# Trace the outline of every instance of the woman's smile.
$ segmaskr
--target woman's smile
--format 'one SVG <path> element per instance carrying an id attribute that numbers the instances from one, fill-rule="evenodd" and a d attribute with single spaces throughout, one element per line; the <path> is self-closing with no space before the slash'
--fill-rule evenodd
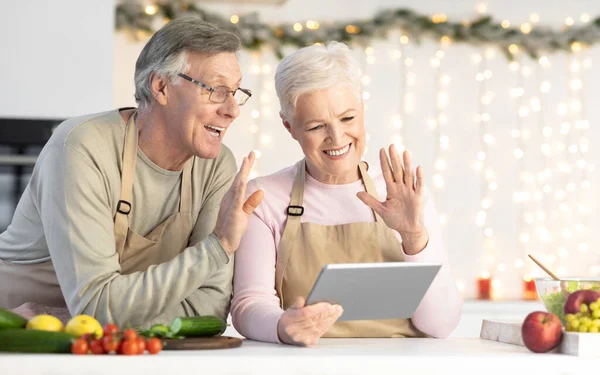
<path id="1" fill-rule="evenodd" d="M 327 150 L 323 150 L 323 153 L 333 160 L 336 160 L 344 158 L 349 154 L 352 143 L 350 143 L 340 148 L 329 149 Z"/>

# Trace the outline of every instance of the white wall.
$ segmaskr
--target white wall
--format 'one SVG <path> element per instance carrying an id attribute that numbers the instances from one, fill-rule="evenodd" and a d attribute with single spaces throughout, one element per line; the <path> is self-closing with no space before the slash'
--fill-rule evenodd
<path id="1" fill-rule="evenodd" d="M 16 1 L 2 0 L 2 16 L 0 24 L 0 80 L 2 87 L 0 98 L 0 117 L 60 118 L 109 109 L 112 105 L 112 62 L 113 50 L 114 8 L 113 1 L 69 0 L 54 1 L 40 0 L 22 0 Z"/>
<path id="2" fill-rule="evenodd" d="M 0 24 L 0 117 L 41 118 L 63 118 L 110 109 L 113 102 L 113 89 L 112 85 L 113 69 L 112 59 L 113 55 L 114 5 L 112 0 L 95 1 L 89 0 L 63 0 L 59 1 L 37 0 L 1 0 L 0 6 L 2 17 Z M 4 228 L 9 224 L 14 206 L 12 191 L 13 187 L 13 177 L 6 166 L 0 173 L 0 228 Z"/>
<path id="3" fill-rule="evenodd" d="M 402 136 L 404 144 L 425 168 L 430 187 L 435 191 L 438 209 L 445 218 L 444 235 L 453 269 L 468 298 L 475 295 L 475 279 L 483 271 L 490 271 L 502 282 L 497 291 L 503 298 L 520 298 L 523 274 L 541 274 L 526 258 L 527 253 L 537 254 L 554 270 L 565 275 L 590 275 L 599 273 L 599 242 L 593 235 L 598 220 L 594 210 L 599 191 L 594 173 L 576 168 L 576 161 L 583 158 L 590 164 L 598 164 L 600 132 L 597 126 L 600 108 L 595 104 L 600 98 L 596 83 L 600 81 L 594 65 L 600 64 L 600 49 L 585 50 L 575 58 L 587 67 L 574 74 L 569 69 L 573 59 L 562 53 L 549 56 L 550 67 L 544 68 L 537 61 L 523 58 L 517 72 L 512 71 L 502 55 L 486 49 L 460 45 L 446 47 L 439 71 L 429 65 L 440 45 L 427 41 L 420 45 L 411 43 L 401 48 L 396 34 L 388 40 L 373 43 L 375 63 L 370 66 L 362 49 L 355 47 L 356 54 L 371 82 L 365 89 L 370 95 L 366 117 L 366 125 L 370 138 L 366 159 L 373 165 L 378 165 L 376 149 L 392 142 L 394 135 Z M 260 149 L 262 156 L 258 162 L 257 173 L 270 173 L 293 163 L 302 156 L 298 147 L 278 122 L 278 105 L 271 81 L 277 60 L 267 52 L 262 55 L 242 54 L 244 84 L 255 93 L 225 141 L 240 158 L 251 149 Z M 272 22 L 318 20 L 322 24 L 328 20 L 365 18 L 382 8 L 404 6 L 426 13 L 446 13 L 450 19 L 461 20 L 476 15 L 476 6 L 481 2 L 471 0 L 449 1 L 391 0 L 357 1 L 290 0 L 282 7 L 266 7 L 212 4 L 209 8 L 229 16 L 259 9 L 262 20 Z M 581 13 L 587 13 L 593 18 L 600 15 L 600 3 L 580 0 L 566 2 L 541 0 L 487 1 L 488 12 L 498 20 L 507 19 L 516 25 L 525 22 L 535 12 L 543 23 L 558 29 L 569 15 L 579 22 Z M 144 41 L 133 43 L 121 34 L 115 37 L 115 83 L 114 102 L 116 106 L 131 105 L 133 65 Z M 473 119 L 481 111 L 491 115 L 486 131 L 497 140 L 488 150 L 486 164 L 494 173 L 497 190 L 490 192 L 488 182 L 472 166 L 482 146 L 484 127 Z M 495 234 L 485 241 L 482 228 L 474 223 L 484 197 L 490 197 L 494 203 L 487 213 L 487 226 Z M 518 205 L 513 202 L 514 191 L 540 192 L 544 183 L 552 189 L 540 200 Z M 445 89 L 449 106 L 440 109 L 436 106 L 438 74 L 451 76 L 450 82 Z M 547 181 L 525 185 L 520 178 L 524 172 L 537 176 L 546 162 L 555 174 Z M 432 187 L 436 158 L 442 156 L 449 166 L 440 172 L 445 181 L 445 189 L 437 190 Z M 401 113 L 401 103 L 408 95 L 414 99 L 414 109 L 404 114 L 402 129 L 395 129 L 392 116 Z M 555 149 L 562 143 L 569 145 L 579 141 L 589 143 L 589 152 L 572 154 Z M 566 135 L 559 134 L 563 122 L 574 124 L 577 119 L 589 119 L 590 130 L 575 129 Z M 559 104 L 580 101 L 582 108 L 562 116 L 556 113 Z M 428 127 L 429 120 L 441 113 L 447 115 L 448 123 L 439 130 Z M 487 108 L 480 105 L 482 89 L 494 92 L 495 98 Z M 450 137 L 450 148 L 444 152 L 438 149 L 439 135 Z M 576 76 L 583 82 L 583 89 L 574 91 L 569 88 L 570 80 Z M 522 141 L 510 135 L 515 127 L 532 136 Z M 486 67 L 474 64 L 472 58 L 477 54 L 489 57 Z M 476 81 L 476 74 L 489 70 L 492 76 L 483 84 Z M 553 147 L 551 156 L 546 158 L 539 151 L 545 141 Z M 558 173 L 558 165 L 563 162 L 574 168 L 571 174 Z M 539 92 L 543 80 L 551 82 L 551 90 L 546 95 Z M 525 89 L 521 98 L 510 97 L 510 90 L 518 87 Z M 541 227 L 547 228 L 553 239 L 546 243 L 539 231 Z M 588 216 L 577 213 L 578 203 L 593 210 Z M 513 150 L 520 146 L 526 157 L 518 161 L 513 155 Z M 390 59 L 390 53 L 403 48 L 403 59 Z M 532 213 L 536 223 L 526 224 L 522 218 L 525 213 Z M 553 134 L 545 139 L 541 134 L 544 127 L 552 128 Z M 530 113 L 524 117 L 518 116 L 520 106 L 525 106 Z M 522 233 L 528 233 L 531 239 L 526 243 L 518 241 Z M 545 212 L 549 218 L 544 222 L 536 218 L 538 212 Z M 565 187 L 570 181 L 576 184 L 575 190 L 569 193 Z M 537 113 L 531 103 L 536 97 L 541 105 Z M 555 199 L 557 191 L 567 195 L 561 202 Z M 570 213 L 561 212 L 560 203 L 566 203 Z M 591 189 L 582 188 L 583 181 L 591 181 Z M 530 70 L 528 77 L 521 74 L 523 66 Z M 407 57 L 414 63 L 408 68 L 404 63 Z M 253 111 L 260 111 L 260 118 L 252 118 Z"/>
<path id="4" fill-rule="evenodd" d="M 496 17 L 518 23 L 527 22 L 531 13 L 538 13 L 542 22 L 552 23 L 563 22 L 566 16 L 578 18 L 581 13 L 588 13 L 593 16 L 597 15 L 600 5 L 592 0 L 574 0 L 567 2 L 560 0 L 527 0 L 523 1 L 511 0 L 434 0 L 429 1 L 417 0 L 378 0 L 370 1 L 348 0 L 288 0 L 283 6 L 268 6 L 246 5 L 236 3 L 215 5 L 217 1 L 207 0 L 205 7 L 224 13 L 244 14 L 244 12 L 259 11 L 261 15 L 261 19 L 270 22 L 293 22 L 310 19 L 323 20 L 335 20 L 360 19 L 367 18 L 375 12 L 382 9 L 407 7 L 426 14 L 443 13 L 451 19 L 462 19 L 477 14 L 477 5 L 485 4 L 489 13 Z"/>

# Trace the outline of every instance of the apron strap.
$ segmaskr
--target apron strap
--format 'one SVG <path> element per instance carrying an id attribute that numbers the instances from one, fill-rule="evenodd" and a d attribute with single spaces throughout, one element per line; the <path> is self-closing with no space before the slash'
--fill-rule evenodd
<path id="1" fill-rule="evenodd" d="M 282 288 L 284 271 L 290 256 L 289 246 L 296 236 L 301 226 L 301 217 L 304 211 L 303 202 L 304 187 L 305 183 L 306 163 L 304 158 L 296 164 L 296 175 L 292 189 L 290 204 L 287 208 L 287 219 L 282 236 L 279 242 L 277 256 L 276 265 L 275 286 L 280 298 L 280 304 L 283 309 L 283 301 Z"/>
<path id="2" fill-rule="evenodd" d="M 137 126 L 135 122 L 136 111 L 130 117 L 126 125 L 125 136 L 122 160 L 121 183 L 120 199 L 117 204 L 117 208 L 114 220 L 114 229 L 116 246 L 116 250 L 120 260 L 122 255 L 124 248 L 129 226 L 128 216 L 132 209 L 132 192 L 134 175 L 137 156 L 137 145 L 138 141 Z"/>
<path id="3" fill-rule="evenodd" d="M 290 204 L 287 208 L 287 220 L 278 248 L 276 264 L 275 286 L 280 298 L 280 303 L 283 308 L 283 293 L 282 288 L 285 269 L 290 257 L 291 252 L 289 251 L 291 242 L 294 240 L 301 227 L 301 217 L 304 211 L 303 204 L 303 199 L 306 169 L 306 160 L 302 159 L 297 165 L 297 170 L 291 194 Z M 367 192 L 377 199 L 379 199 L 379 197 L 373 181 L 367 173 L 368 165 L 365 161 L 359 162 L 359 171 Z M 383 221 L 377 213 L 373 211 L 376 222 L 383 223 Z"/>
<path id="4" fill-rule="evenodd" d="M 192 170 L 195 158 L 192 156 L 185 164 L 182 173 L 181 187 L 180 196 L 180 201 L 179 212 L 191 212 L 192 203 L 192 186 L 191 179 Z"/>
<path id="5" fill-rule="evenodd" d="M 296 225 L 301 222 L 301 217 L 304 211 L 303 204 L 303 198 L 305 181 L 306 165 L 305 159 L 304 159 L 297 163 L 297 171 L 292 190 L 291 195 L 290 204 L 287 208 L 288 224 L 289 226 L 290 221 L 294 223 L 293 225 Z"/>
<path id="6" fill-rule="evenodd" d="M 375 198 L 375 199 L 379 200 L 379 196 L 373 181 L 370 177 L 367 172 L 368 168 L 368 164 L 362 160 L 359 164 L 359 169 L 365 188 L 366 192 Z M 374 211 L 373 212 L 376 222 L 383 222 L 381 217 Z"/>

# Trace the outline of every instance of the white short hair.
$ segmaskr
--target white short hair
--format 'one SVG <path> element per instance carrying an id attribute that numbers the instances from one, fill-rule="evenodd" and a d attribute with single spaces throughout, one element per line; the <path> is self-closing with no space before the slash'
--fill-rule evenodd
<path id="1" fill-rule="evenodd" d="M 289 120 L 294 113 L 297 99 L 302 94 L 328 88 L 340 83 L 346 83 L 356 90 L 357 96 L 361 98 L 360 68 L 357 62 L 353 57 L 348 46 L 343 43 L 333 41 L 325 45 L 317 44 L 302 48 L 287 56 L 279 63 L 275 76 L 275 87 L 280 102 L 281 114 Z"/>

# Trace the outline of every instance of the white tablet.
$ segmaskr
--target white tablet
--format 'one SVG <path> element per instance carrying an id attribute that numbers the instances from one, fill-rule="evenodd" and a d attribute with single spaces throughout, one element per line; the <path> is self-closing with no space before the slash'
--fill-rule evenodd
<path id="1" fill-rule="evenodd" d="M 410 318 L 413 314 L 441 267 L 441 263 L 395 262 L 375 263 L 329 264 L 323 267 L 312 288 L 307 299 L 307 305 L 322 302 L 342 305 L 344 312 L 338 321 L 357 320 L 366 320 Z"/>

